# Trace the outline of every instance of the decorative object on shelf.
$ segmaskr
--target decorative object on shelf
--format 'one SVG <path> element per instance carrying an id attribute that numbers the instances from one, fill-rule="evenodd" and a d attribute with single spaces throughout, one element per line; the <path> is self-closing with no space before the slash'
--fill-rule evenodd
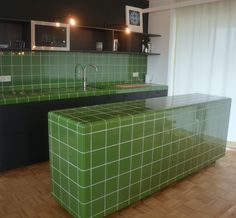
<path id="1" fill-rule="evenodd" d="M 143 38 L 142 42 L 141 46 L 142 46 L 141 52 L 143 52 L 144 54 L 145 50 L 145 40 Z"/>
<path id="2" fill-rule="evenodd" d="M 9 46 L 8 47 L 12 49 L 24 49 L 25 47 L 25 42 L 21 40 L 10 40 L 9 42 Z"/>
<path id="3" fill-rule="evenodd" d="M 119 43 L 118 39 L 113 39 L 113 51 L 118 51 Z"/>
<path id="4" fill-rule="evenodd" d="M 143 15 L 142 11 L 143 9 L 135 7 L 127 6 L 126 7 L 126 24 L 131 32 L 143 32 Z"/>
<path id="5" fill-rule="evenodd" d="M 96 42 L 96 51 L 103 51 L 103 42 Z"/>
<path id="6" fill-rule="evenodd" d="M 150 38 L 146 38 L 148 39 L 143 39 L 142 42 L 142 48 L 141 52 L 146 53 L 151 53 L 152 47 L 151 46 L 151 42 Z"/>
<path id="7" fill-rule="evenodd" d="M 151 48 L 152 50 L 151 45 L 152 45 L 150 40 L 149 42 L 148 40 L 147 47 L 147 53 L 151 53 Z"/>

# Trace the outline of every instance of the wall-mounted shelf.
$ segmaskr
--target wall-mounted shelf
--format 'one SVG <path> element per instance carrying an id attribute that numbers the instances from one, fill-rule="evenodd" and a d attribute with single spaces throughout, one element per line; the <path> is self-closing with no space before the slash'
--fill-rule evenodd
<path id="1" fill-rule="evenodd" d="M 118 51 L 121 52 L 128 52 L 141 53 L 142 47 L 142 40 L 146 40 L 153 37 L 160 37 L 162 36 L 157 34 L 143 33 L 138 33 L 132 32 L 128 35 L 125 30 L 97 27 L 83 26 L 79 26 L 75 28 L 71 27 L 71 50 L 95 50 L 96 48 L 96 42 L 103 42 L 103 50 L 106 51 L 112 51 L 113 49 L 113 40 L 117 38 L 119 42 L 119 46 Z"/>
<path id="2" fill-rule="evenodd" d="M 154 55 L 161 55 L 158 53 L 141 53 L 142 41 L 149 39 L 153 37 L 160 37 L 162 36 L 157 34 L 143 33 L 138 33 L 132 32 L 128 35 L 124 29 L 116 29 L 99 27 L 89 26 L 78 26 L 76 27 L 71 27 L 71 47 L 70 45 L 71 51 L 101 53 L 101 52 L 96 51 L 96 42 L 103 42 L 103 53 L 120 54 L 131 54 Z M 9 42 L 13 42 L 14 47 L 12 45 L 7 48 L 0 48 L 1 51 L 14 51 L 18 52 L 23 51 L 31 51 L 30 44 L 30 21 L 24 20 L 6 20 L 0 18 L 0 32 L 2 33 L 0 36 L 0 44 L 9 44 Z M 118 38 L 119 44 L 118 51 L 113 51 L 113 40 Z M 23 47 L 17 44 L 17 42 L 25 42 Z"/>
<path id="3" fill-rule="evenodd" d="M 91 53 L 104 54 L 122 54 L 137 55 L 142 55 L 146 56 L 153 55 L 160 55 L 160 53 L 152 53 L 136 52 L 126 52 L 116 51 L 118 52 L 114 51 L 104 51 L 88 50 L 70 50 L 73 52 Z"/>

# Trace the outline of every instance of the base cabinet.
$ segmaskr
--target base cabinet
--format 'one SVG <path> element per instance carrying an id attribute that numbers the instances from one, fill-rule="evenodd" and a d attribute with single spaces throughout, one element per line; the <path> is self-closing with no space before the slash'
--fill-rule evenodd
<path id="1" fill-rule="evenodd" d="M 26 103 L 22 104 L 6 105 L 0 106 L 0 171 L 11 169 L 43 161 L 47 161 L 49 157 L 48 140 L 48 122 L 47 115 L 49 111 L 75 107 L 79 107 L 100 104 L 148 98 L 156 97 L 167 96 L 167 90 L 162 91 L 152 91 L 140 93 L 121 94 L 91 97 L 75 98 L 71 99 Z"/>

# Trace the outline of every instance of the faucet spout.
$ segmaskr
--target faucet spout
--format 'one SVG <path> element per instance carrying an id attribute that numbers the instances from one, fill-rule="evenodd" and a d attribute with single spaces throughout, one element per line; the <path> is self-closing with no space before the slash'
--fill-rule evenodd
<path id="1" fill-rule="evenodd" d="M 98 71 L 98 70 L 97 66 L 96 66 L 92 64 L 87 64 L 84 68 L 84 76 L 83 87 L 85 91 L 87 87 L 87 68 L 90 67 L 94 68 L 97 73 Z"/>
<path id="2" fill-rule="evenodd" d="M 78 76 L 78 69 L 81 68 L 83 80 L 83 87 L 84 91 L 86 91 L 87 85 L 87 68 L 90 67 L 94 68 L 97 73 L 98 69 L 97 66 L 96 66 L 92 64 L 88 64 L 84 66 L 82 64 L 78 63 L 77 65 L 76 63 L 75 70 L 75 81 L 77 80 Z"/>

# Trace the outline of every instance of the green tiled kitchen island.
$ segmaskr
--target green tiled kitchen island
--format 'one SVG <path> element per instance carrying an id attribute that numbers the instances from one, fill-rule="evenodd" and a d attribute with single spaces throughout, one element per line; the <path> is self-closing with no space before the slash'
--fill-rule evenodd
<path id="1" fill-rule="evenodd" d="M 57 201 L 74 216 L 83 218 L 94 217 L 102 217 L 129 205 L 163 188 L 172 183 L 185 177 L 214 162 L 225 154 L 231 100 L 227 98 L 197 94 L 169 97 L 165 97 L 108 104 L 49 112 L 50 166 L 51 170 L 52 192 Z"/>

